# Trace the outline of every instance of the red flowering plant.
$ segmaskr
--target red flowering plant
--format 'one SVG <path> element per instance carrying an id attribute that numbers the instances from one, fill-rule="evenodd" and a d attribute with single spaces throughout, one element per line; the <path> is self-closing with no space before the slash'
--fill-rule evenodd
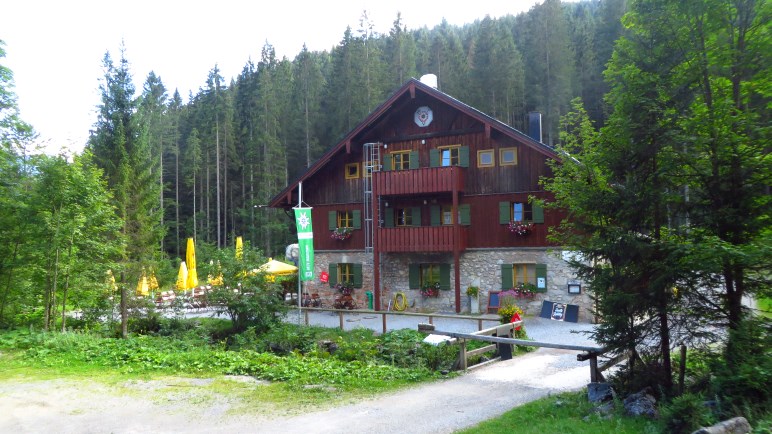
<path id="1" fill-rule="evenodd" d="M 438 297 L 440 292 L 440 286 L 439 282 L 426 282 L 420 290 L 423 297 Z"/>
<path id="2" fill-rule="evenodd" d="M 352 231 L 352 229 L 348 227 L 342 227 L 332 230 L 331 234 L 331 238 L 340 241 L 348 239 L 351 235 Z"/>
<path id="3" fill-rule="evenodd" d="M 532 231 L 533 227 L 533 223 L 526 223 L 519 221 L 509 221 L 508 228 L 510 232 L 516 235 L 523 236 L 528 235 Z"/>
<path id="4" fill-rule="evenodd" d="M 343 295 L 350 295 L 354 292 L 353 284 L 349 282 L 341 282 L 337 284 L 336 283 L 335 288 Z"/>

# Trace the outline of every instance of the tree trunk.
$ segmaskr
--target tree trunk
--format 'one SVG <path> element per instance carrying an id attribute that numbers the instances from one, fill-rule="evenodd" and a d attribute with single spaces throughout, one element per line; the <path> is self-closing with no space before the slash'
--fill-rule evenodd
<path id="1" fill-rule="evenodd" d="M 121 330 L 121 336 L 124 340 L 128 338 L 128 318 L 127 301 L 127 297 L 125 277 L 125 272 L 121 272 L 120 296 Z"/>

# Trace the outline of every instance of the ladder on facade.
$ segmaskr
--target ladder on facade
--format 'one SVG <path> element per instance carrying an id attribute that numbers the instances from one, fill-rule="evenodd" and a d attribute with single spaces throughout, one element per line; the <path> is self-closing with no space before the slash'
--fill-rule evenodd
<path id="1" fill-rule="evenodd" d="M 381 170 L 381 143 L 367 143 L 363 145 L 364 170 L 363 183 L 364 226 L 365 242 L 365 251 L 369 253 L 373 252 L 373 240 L 375 225 L 379 223 L 378 221 L 380 214 L 380 202 L 379 198 L 373 198 L 372 183 L 372 173 Z M 377 208 L 373 216 L 373 200 L 377 200 Z"/>

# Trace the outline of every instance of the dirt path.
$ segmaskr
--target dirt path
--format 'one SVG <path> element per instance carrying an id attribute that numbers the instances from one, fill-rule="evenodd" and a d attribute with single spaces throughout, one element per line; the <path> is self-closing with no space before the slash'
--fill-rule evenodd
<path id="1" fill-rule="evenodd" d="M 152 382 L 136 382 L 115 388 L 92 382 L 74 382 L 61 380 L 39 381 L 12 381 L 0 383 L 0 432 L 27 433 L 230 433 L 383 433 L 450 433 L 496 416 L 518 405 L 560 391 L 579 389 L 589 383 L 589 366 L 576 362 L 576 351 L 541 349 L 527 355 L 481 368 L 459 377 L 323 411 L 287 417 L 277 413 L 263 414 L 240 410 L 237 417 L 228 412 L 240 404 L 226 399 L 197 399 L 195 382 L 205 382 L 214 380 L 188 380 L 183 384 L 177 384 L 175 392 L 162 394 L 163 399 L 147 400 L 145 392 L 161 386 Z"/>

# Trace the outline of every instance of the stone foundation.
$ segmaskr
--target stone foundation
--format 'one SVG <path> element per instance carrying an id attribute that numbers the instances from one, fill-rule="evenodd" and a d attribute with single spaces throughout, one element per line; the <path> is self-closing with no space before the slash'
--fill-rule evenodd
<path id="1" fill-rule="evenodd" d="M 464 252 L 460 259 L 460 277 L 461 313 L 470 313 L 469 297 L 465 293 L 467 286 L 476 286 L 480 288 L 479 303 L 481 312 L 485 313 L 488 301 L 488 293 L 492 290 L 501 290 L 501 263 L 541 263 L 547 265 L 547 290 L 543 293 L 537 293 L 531 298 L 518 299 L 517 304 L 529 315 L 538 315 L 541 310 L 542 301 L 547 300 L 558 303 L 579 305 L 579 322 L 593 322 L 592 301 L 583 285 L 580 294 L 568 294 L 567 281 L 577 279 L 559 251 L 552 252 L 541 248 L 515 249 L 471 249 Z M 451 263 L 451 288 L 455 288 L 455 277 L 452 254 L 386 253 L 381 255 L 381 282 L 382 290 L 381 307 L 385 310 L 397 292 L 403 292 L 407 299 L 408 311 L 432 311 L 455 312 L 455 290 L 441 291 L 439 297 L 422 297 L 418 289 L 409 289 L 409 263 Z M 315 276 L 328 269 L 329 263 L 362 263 L 363 287 L 355 290 L 353 295 L 360 308 L 367 308 L 366 291 L 373 291 L 373 255 L 358 251 L 316 251 L 315 256 Z M 304 283 L 305 290 L 310 293 L 318 293 L 323 298 L 325 307 L 332 307 L 333 300 L 339 295 L 336 290 L 316 280 Z"/>

